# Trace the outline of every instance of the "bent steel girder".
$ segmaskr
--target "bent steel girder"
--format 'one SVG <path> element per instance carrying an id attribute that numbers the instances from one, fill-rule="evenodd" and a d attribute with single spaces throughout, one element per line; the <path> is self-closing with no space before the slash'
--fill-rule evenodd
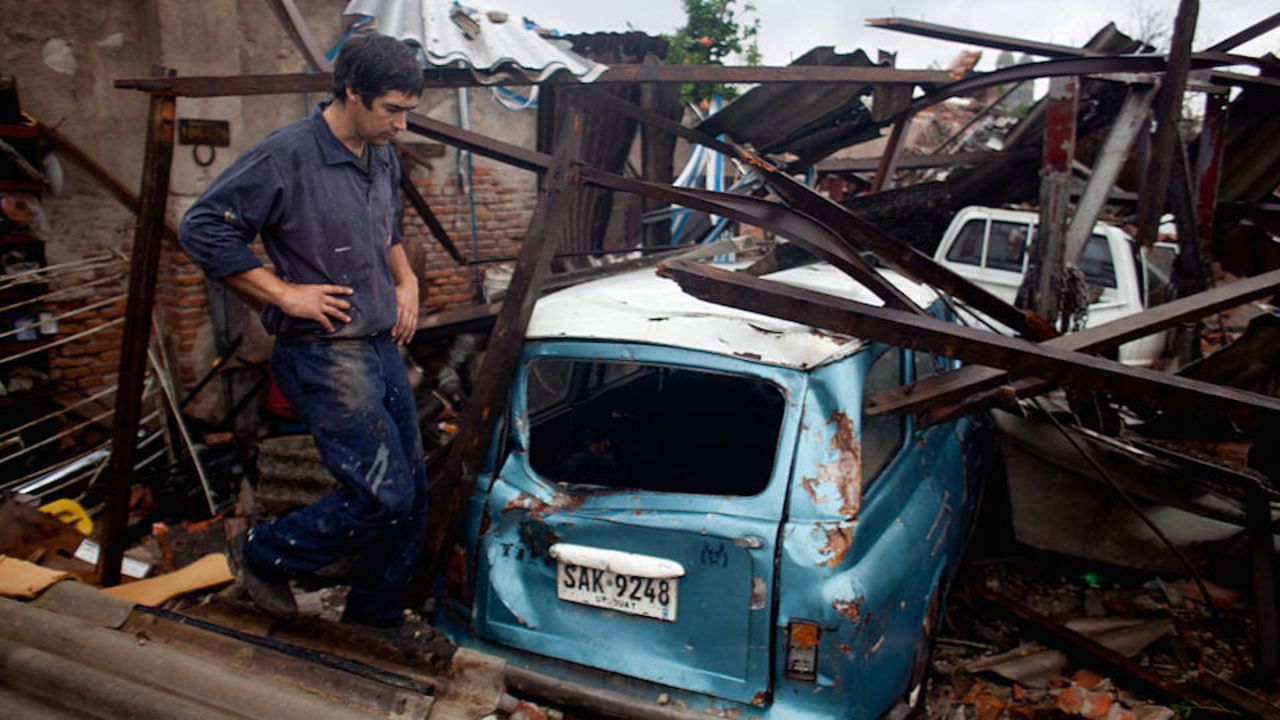
<path id="1" fill-rule="evenodd" d="M 1216 287 L 1142 312 L 1046 341 L 1043 346 L 1083 352 L 1101 352 L 1174 326 L 1182 321 L 1205 316 L 1266 296 L 1280 289 L 1280 269 L 1265 274 Z M 998 387 L 1010 381 L 1006 371 L 980 365 L 968 365 L 950 372 L 934 376 L 884 392 L 872 398 L 869 413 L 873 415 L 923 413 Z M 1053 387 L 1047 383 L 1034 383 L 1017 389 L 1021 395 Z"/>
<path id="2" fill-rule="evenodd" d="M 674 262 L 661 268 L 661 273 L 676 280 L 687 293 L 704 300 L 862 338 L 940 354 L 966 361 L 1000 367 L 1014 375 L 1037 377 L 1087 390 L 1100 391 L 1165 408 L 1215 412 L 1243 424 L 1253 425 L 1265 419 L 1280 418 L 1280 399 L 1227 387 L 1170 376 L 1149 369 L 1129 367 L 1115 361 L 962 326 L 929 317 L 921 317 L 708 266 Z"/>

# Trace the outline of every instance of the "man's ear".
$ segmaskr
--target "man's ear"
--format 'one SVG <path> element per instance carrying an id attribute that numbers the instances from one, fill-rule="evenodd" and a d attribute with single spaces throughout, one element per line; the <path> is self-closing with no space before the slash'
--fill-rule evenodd
<path id="1" fill-rule="evenodd" d="M 361 99 L 359 94 L 352 89 L 349 83 L 345 87 L 345 100 L 348 104 L 353 103 L 358 103 Z"/>

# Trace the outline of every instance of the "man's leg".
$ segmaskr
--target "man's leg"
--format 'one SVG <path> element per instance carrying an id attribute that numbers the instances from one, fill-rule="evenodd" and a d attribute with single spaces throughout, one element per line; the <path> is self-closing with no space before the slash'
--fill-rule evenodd
<path id="1" fill-rule="evenodd" d="M 323 460 L 341 487 L 313 505 L 252 531 L 245 552 L 246 561 L 261 575 L 277 580 L 315 571 L 354 551 L 369 556 L 415 523 L 423 472 L 410 466 L 422 464 L 420 452 L 412 464 L 406 456 L 404 430 L 416 437 L 416 418 L 411 428 L 389 412 L 383 360 L 373 340 L 354 340 L 295 345 L 278 344 L 271 363 L 278 383 L 295 410 L 310 426 Z M 400 596 L 378 600 L 385 606 L 393 605 L 398 620 Z"/>
<path id="2" fill-rule="evenodd" d="M 376 341 L 385 387 L 384 406 L 396 427 L 416 493 L 412 512 L 403 522 L 388 530 L 381 541 L 367 548 L 361 555 L 355 567 L 343 617 L 343 621 L 383 627 L 398 625 L 402 622 L 401 606 L 412 582 L 425 533 L 427 493 L 422 444 L 415 404 L 403 361 L 394 342 L 381 335 Z"/>

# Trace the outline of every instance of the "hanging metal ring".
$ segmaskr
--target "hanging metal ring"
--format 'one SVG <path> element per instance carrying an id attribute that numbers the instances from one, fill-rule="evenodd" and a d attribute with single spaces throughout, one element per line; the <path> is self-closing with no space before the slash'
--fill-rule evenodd
<path id="1" fill-rule="evenodd" d="M 192 152 L 193 160 L 199 167 L 208 167 L 212 165 L 216 157 L 216 148 L 211 145 L 192 145 Z M 202 159 L 199 152 L 201 148 L 208 148 L 208 158 Z"/>

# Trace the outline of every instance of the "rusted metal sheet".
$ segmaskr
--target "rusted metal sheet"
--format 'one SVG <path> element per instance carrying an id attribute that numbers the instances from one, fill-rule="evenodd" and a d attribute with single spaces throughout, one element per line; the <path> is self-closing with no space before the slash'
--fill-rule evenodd
<path id="1" fill-rule="evenodd" d="M 1187 319 L 1201 317 L 1266 296 L 1280 289 L 1280 271 L 1274 271 L 1263 275 L 1223 285 L 1193 296 L 1182 298 L 1125 318 L 1065 335 L 1046 342 L 1046 346 L 1085 352 L 1098 352 L 1173 326 Z M 935 376 L 897 388 L 872 398 L 869 412 L 874 415 L 920 413 L 1002 385 L 1010 379 L 1004 371 L 977 365 L 970 365 L 951 372 Z"/>
<path id="2" fill-rule="evenodd" d="M 141 414 L 141 401 L 155 295 L 156 282 L 168 195 L 175 134 L 175 100 L 173 96 L 155 95 L 151 97 L 138 224 L 134 239 L 117 385 L 117 396 L 112 435 L 112 450 L 107 473 L 108 482 L 101 557 L 98 565 L 102 584 L 109 587 L 120 583 L 120 568 L 127 537 L 128 506 L 134 451 Z"/>
<path id="3" fill-rule="evenodd" d="M 970 362 L 1001 366 L 1016 374 L 1043 378 L 1085 390 L 1104 391 L 1120 397 L 1161 407 L 1217 413 L 1250 426 L 1280 415 L 1280 399 L 1164 374 L 1058 348 L 1000 336 L 993 333 L 867 305 L 716 268 L 682 263 L 665 266 L 662 271 L 680 283 L 684 290 L 702 299 L 916 350 L 921 349 Z"/>
<path id="4" fill-rule="evenodd" d="M 972 152 L 910 156 L 900 158 L 897 164 L 898 169 L 915 169 L 980 164 L 1007 159 L 1010 154 L 1003 152 L 985 151 L 983 152 Z M 879 158 L 830 158 L 817 163 L 814 167 L 818 172 L 868 172 L 876 170 L 879 164 Z M 1019 154 L 1029 155 L 1028 151 L 1014 151 Z"/>

